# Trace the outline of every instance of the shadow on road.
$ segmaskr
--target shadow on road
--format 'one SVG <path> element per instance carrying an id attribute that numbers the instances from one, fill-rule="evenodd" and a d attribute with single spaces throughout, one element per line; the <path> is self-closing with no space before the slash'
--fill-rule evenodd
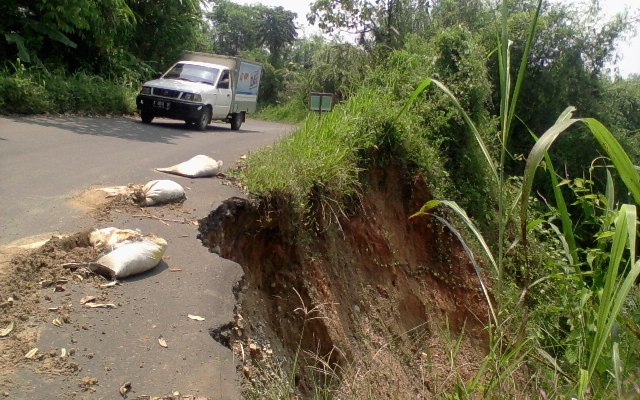
<path id="1" fill-rule="evenodd" d="M 174 139 L 184 137 L 190 137 L 194 134 L 212 132 L 233 132 L 230 128 L 214 124 L 210 125 L 204 132 L 194 130 L 181 121 L 159 120 L 147 125 L 131 117 L 86 117 L 64 116 L 60 117 L 40 116 L 32 116 L 28 117 L 6 117 L 7 119 L 24 124 L 35 124 L 47 127 L 61 129 L 79 134 L 113 137 L 129 140 L 172 144 Z M 238 132 L 251 132 L 242 130 Z"/>

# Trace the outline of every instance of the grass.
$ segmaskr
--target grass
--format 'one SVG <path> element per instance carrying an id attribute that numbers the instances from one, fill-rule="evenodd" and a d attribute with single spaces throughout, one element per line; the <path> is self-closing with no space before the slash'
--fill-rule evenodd
<path id="1" fill-rule="evenodd" d="M 304 213 L 309 209 L 311 200 L 319 195 L 322 202 L 337 214 L 344 205 L 345 200 L 358 195 L 360 187 L 359 175 L 364 165 L 372 160 L 371 153 L 382 147 L 394 147 L 398 141 L 402 140 L 403 135 L 410 136 L 403 124 L 393 125 L 392 118 L 386 111 L 391 99 L 374 90 L 363 90 L 330 113 L 309 115 L 299 129 L 293 134 L 270 147 L 250 155 L 240 177 L 251 193 L 259 196 L 272 197 L 285 197 L 299 210 Z"/>
<path id="2" fill-rule="evenodd" d="M 260 109 L 253 117 L 266 120 L 274 121 L 287 122 L 296 124 L 301 122 L 310 114 L 305 104 L 299 101 L 290 101 L 281 105 L 268 105 L 265 107 Z"/>

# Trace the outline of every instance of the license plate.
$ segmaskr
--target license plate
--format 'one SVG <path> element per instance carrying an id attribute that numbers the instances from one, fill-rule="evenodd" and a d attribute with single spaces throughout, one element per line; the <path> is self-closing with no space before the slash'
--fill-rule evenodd
<path id="1" fill-rule="evenodd" d="M 164 109 L 169 110 L 170 108 L 171 103 L 170 102 L 155 100 L 153 102 L 153 106 L 157 108 L 162 108 Z"/>

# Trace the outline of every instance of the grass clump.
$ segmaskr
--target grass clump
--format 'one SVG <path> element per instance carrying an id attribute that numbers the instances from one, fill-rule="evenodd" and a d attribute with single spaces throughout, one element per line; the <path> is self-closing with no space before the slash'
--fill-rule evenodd
<path id="1" fill-rule="evenodd" d="M 384 131 L 385 116 L 381 109 L 385 103 L 384 95 L 367 90 L 358 94 L 331 113 L 309 116 L 299 130 L 289 137 L 278 142 L 273 146 L 252 154 L 247 161 L 247 166 L 242 173 L 242 178 L 251 193 L 262 196 L 283 195 L 292 199 L 294 204 L 304 208 L 313 188 L 319 188 L 327 195 L 337 199 L 353 195 L 359 187 L 358 175 L 360 170 L 358 153 L 364 149 L 368 149 L 379 143 Z"/>

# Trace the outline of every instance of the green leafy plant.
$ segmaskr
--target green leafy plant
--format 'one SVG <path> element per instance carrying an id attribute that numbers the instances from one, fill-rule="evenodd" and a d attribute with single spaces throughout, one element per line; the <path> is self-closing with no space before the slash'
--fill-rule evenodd
<path id="1" fill-rule="evenodd" d="M 504 172 L 508 143 L 519 94 L 525 74 L 527 58 L 534 36 L 541 5 L 540 1 L 531 22 L 528 39 L 515 83 L 512 87 L 510 68 L 510 44 L 507 28 L 507 1 L 502 2 L 502 31 L 499 37 L 498 62 L 500 73 L 500 127 L 501 145 L 498 162 L 494 160 L 477 127 L 454 96 L 441 81 L 426 79 L 417 87 L 398 115 L 399 119 L 426 89 L 433 84 L 448 96 L 465 121 L 482 151 L 498 190 L 498 229 L 497 257 L 471 219 L 454 201 L 434 200 L 425 204 L 413 217 L 426 215 L 441 204 L 453 210 L 479 243 L 495 274 L 494 292 L 499 302 L 496 308 L 482 283 L 492 323 L 489 328 L 491 349 L 475 379 L 468 383 L 459 398 L 466 398 L 470 393 L 483 387 L 484 397 L 496 385 L 515 370 L 530 356 L 545 365 L 555 367 L 558 361 L 545 352 L 546 361 L 530 354 L 532 349 L 526 338 L 527 322 L 526 313 L 521 326 L 514 331 L 508 323 L 509 314 L 502 312 L 495 313 L 495 309 L 506 309 L 506 299 L 505 255 L 517 242 L 508 247 L 506 229 L 515 219 L 515 204 L 510 208 L 506 208 L 506 178 Z M 607 383 L 593 388 L 594 376 L 597 366 L 602 365 L 603 353 L 618 315 L 640 271 L 640 261 L 636 261 L 635 248 L 636 220 L 635 205 L 624 204 L 616 211 L 611 199 L 609 212 L 615 216 L 615 231 L 611 234 L 613 238 L 606 257 L 607 264 L 598 266 L 605 272 L 601 286 L 586 294 L 597 299 L 593 301 L 594 312 L 589 314 L 589 321 L 581 325 L 581 363 L 577 377 L 570 379 L 576 383 L 575 391 L 584 399 L 588 390 L 603 390 Z M 567 246 L 568 258 L 573 265 L 580 263 L 570 216 L 547 152 L 557 137 L 578 121 L 585 124 L 608 156 L 636 203 L 640 203 L 640 184 L 638 172 L 614 136 L 597 120 L 591 118 L 573 119 L 573 108 L 568 108 L 538 140 L 528 156 L 523 178 L 522 190 L 517 197 L 519 201 L 520 244 L 524 254 L 524 278 L 521 293 L 516 301 L 520 305 L 525 305 L 530 287 L 539 282 L 531 283 L 528 249 L 528 234 L 537 222 L 528 220 L 530 198 L 535 172 L 545 157 L 549 169 L 563 229 L 563 238 Z M 614 378 L 620 391 L 619 346 L 613 342 Z M 577 304 L 588 305 L 586 299 L 573 299 Z M 624 250 L 629 249 L 628 258 L 623 258 Z M 609 226 L 602 220 L 604 229 Z M 578 276 L 583 277 L 577 269 Z"/>

